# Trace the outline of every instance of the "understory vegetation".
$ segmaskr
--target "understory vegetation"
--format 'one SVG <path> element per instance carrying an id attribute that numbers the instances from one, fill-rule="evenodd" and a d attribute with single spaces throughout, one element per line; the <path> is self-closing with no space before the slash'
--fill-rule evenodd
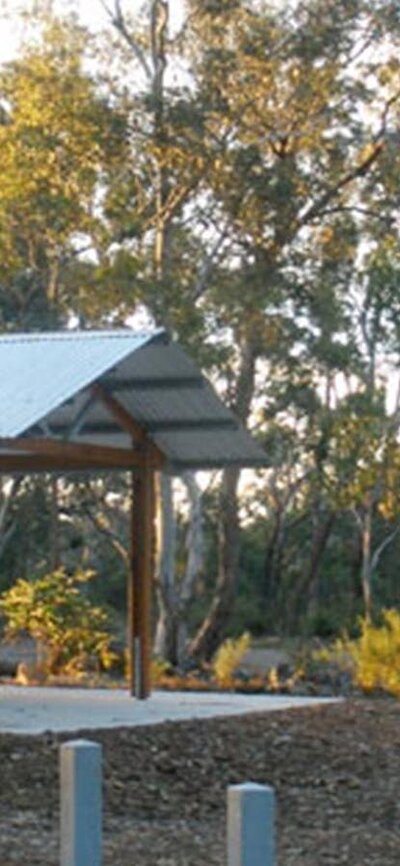
<path id="1" fill-rule="evenodd" d="M 39 674 L 47 677 L 53 674 L 64 674 L 78 676 L 88 670 L 110 669 L 115 658 L 110 648 L 111 636 L 107 627 L 107 616 L 104 610 L 90 602 L 85 590 L 93 575 L 89 572 L 78 571 L 73 575 L 68 575 L 61 569 L 34 581 L 20 579 L 0 597 L 0 611 L 6 619 L 5 639 L 10 641 L 26 634 L 36 642 L 37 656 L 33 672 L 33 678 Z"/>
<path id="2" fill-rule="evenodd" d="M 187 672 L 176 670 L 165 659 L 154 659 L 152 671 L 153 686 L 171 689 L 218 689 L 240 691 L 290 692 L 335 694 L 349 692 L 350 686 L 366 694 L 384 693 L 400 697 L 400 614 L 394 609 L 382 611 L 377 625 L 364 617 L 358 624 L 358 635 L 351 638 L 347 634 L 317 650 L 307 642 L 292 650 L 289 663 L 267 667 L 262 671 L 249 673 L 241 666 L 251 647 L 251 635 L 247 632 L 236 638 L 226 638 L 220 645 L 210 663 Z M 105 610 L 91 602 L 87 594 L 88 585 L 93 577 L 93 573 L 79 571 L 70 576 L 60 569 L 34 581 L 20 579 L 0 596 L 0 611 L 6 623 L 4 635 L 6 641 L 28 636 L 36 642 L 36 661 L 31 665 L 22 665 L 17 671 L 18 682 L 34 682 L 56 677 L 67 677 L 71 681 L 78 678 L 100 682 L 92 676 L 111 669 L 118 678 L 126 672 L 126 654 L 121 647 L 119 654 L 113 650 L 109 619 Z"/>
<path id="3" fill-rule="evenodd" d="M 339 667 L 350 671 L 354 684 L 366 693 L 377 692 L 386 692 L 396 697 L 400 697 L 400 616 L 397 610 L 382 610 L 379 623 L 375 624 L 364 618 L 360 624 L 360 635 L 352 640 L 346 637 L 338 641 L 328 653 L 328 658 L 335 660 Z"/>

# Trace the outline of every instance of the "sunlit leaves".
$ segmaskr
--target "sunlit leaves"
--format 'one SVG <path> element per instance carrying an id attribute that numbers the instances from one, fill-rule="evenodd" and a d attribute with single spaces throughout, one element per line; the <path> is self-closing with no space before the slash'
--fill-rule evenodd
<path id="1" fill-rule="evenodd" d="M 14 314 L 27 324 L 23 308 L 25 299 L 18 300 L 17 294 L 23 291 L 24 274 L 28 277 L 32 291 L 42 297 L 44 304 L 65 312 L 67 298 L 63 299 L 61 273 L 68 258 L 82 245 L 87 246 L 97 224 L 96 205 L 100 181 L 106 172 L 119 131 L 111 111 L 97 94 L 93 83 L 83 69 L 83 33 L 53 23 L 45 34 L 43 44 L 29 48 L 12 64 L 3 70 L 0 79 L 0 92 L 3 108 L 3 121 L 0 127 L 0 145 L 2 156 L 0 171 L 0 278 L 14 287 L 16 307 Z"/>
<path id="2" fill-rule="evenodd" d="M 113 655 L 110 649 L 110 636 L 107 630 L 107 615 L 103 609 L 92 604 L 85 592 L 85 586 L 93 577 L 92 572 L 79 570 L 72 575 L 67 574 L 62 568 L 35 580 L 19 579 L 10 589 L 3 593 L 0 599 L 0 609 L 6 621 L 6 634 L 10 639 L 23 633 L 31 636 L 38 644 L 44 654 L 44 674 L 83 672 L 87 664 L 109 666 L 113 660 Z"/>

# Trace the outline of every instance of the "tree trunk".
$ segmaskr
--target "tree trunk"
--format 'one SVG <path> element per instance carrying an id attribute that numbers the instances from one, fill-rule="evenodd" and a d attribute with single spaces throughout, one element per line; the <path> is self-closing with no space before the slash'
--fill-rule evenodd
<path id="1" fill-rule="evenodd" d="M 325 549 L 333 528 L 336 517 L 335 513 L 331 512 L 325 518 L 321 520 L 321 513 L 317 514 L 317 523 L 314 529 L 313 535 L 309 569 L 307 581 L 308 585 L 308 607 L 307 612 L 309 617 L 316 615 L 318 611 L 320 591 L 320 576 L 322 559 Z"/>
<path id="2" fill-rule="evenodd" d="M 154 643 L 154 651 L 157 656 L 176 664 L 176 639 L 175 632 L 176 618 L 174 614 L 175 603 L 174 592 L 175 563 L 176 549 L 176 523 L 174 507 L 172 479 L 168 476 L 161 473 L 158 477 L 157 494 L 158 504 L 157 537 L 157 552 L 156 585 L 158 608 L 159 612 Z"/>
<path id="3" fill-rule="evenodd" d="M 361 535 L 362 560 L 361 567 L 361 580 L 365 617 L 370 620 L 372 609 L 371 564 L 371 550 L 372 528 L 372 504 L 368 503 L 362 518 Z"/>
<path id="4" fill-rule="evenodd" d="M 223 632 L 232 610 L 235 592 L 239 553 L 239 528 L 237 498 L 237 487 L 240 473 L 237 468 L 225 469 L 220 498 L 221 517 L 219 528 L 219 568 L 216 586 L 210 609 L 200 628 L 188 647 L 188 655 L 196 659 L 210 659 L 220 643 Z"/>
<path id="5" fill-rule="evenodd" d="M 16 521 L 10 517 L 10 512 L 13 504 L 22 482 L 22 477 L 20 476 L 10 482 L 6 482 L 2 487 L 0 501 L 0 558 L 1 558 L 9 542 L 12 538 L 16 529 Z"/>
<path id="6" fill-rule="evenodd" d="M 60 535 L 59 516 L 58 493 L 58 479 L 52 476 L 50 486 L 50 516 L 49 539 L 49 570 L 52 572 L 56 570 L 60 565 L 61 556 L 60 551 Z"/>
<path id="7" fill-rule="evenodd" d="M 179 611 L 171 609 L 167 604 L 162 604 L 157 622 L 154 646 L 154 652 L 157 657 L 166 661 L 175 667 L 179 667 L 182 665 L 187 636 L 187 630 L 185 624 L 180 618 Z"/>
<path id="8" fill-rule="evenodd" d="M 264 594 L 269 606 L 274 607 L 276 602 L 277 588 L 279 581 L 279 575 L 283 535 L 283 510 L 279 507 L 276 511 L 274 518 L 274 523 L 267 544 L 264 563 Z"/>
<path id="9" fill-rule="evenodd" d="M 183 663 L 187 656 L 188 633 L 187 622 L 187 615 L 189 606 L 192 599 L 196 583 L 203 569 L 204 557 L 203 506 L 202 493 L 196 481 L 194 473 L 186 472 L 183 477 L 190 504 L 189 521 L 186 543 L 187 556 L 185 573 L 180 590 L 180 610 L 181 614 L 179 622 L 178 647 L 179 655 L 179 664 Z"/>
<path id="10" fill-rule="evenodd" d="M 196 659 L 210 659 L 217 648 L 233 611 L 238 568 L 240 542 L 239 537 L 240 527 L 238 513 L 238 498 L 237 494 L 240 471 L 237 467 L 230 467 L 224 470 L 220 496 L 220 515 L 218 531 L 218 571 L 214 595 L 208 612 L 197 633 L 189 644 L 188 655 Z M 257 353 L 256 347 L 250 338 L 246 337 L 243 342 L 239 359 L 239 370 L 236 389 L 236 396 L 232 409 L 245 426 L 249 414 L 254 388 Z"/>
<path id="11" fill-rule="evenodd" d="M 159 565 L 157 571 L 157 596 L 159 613 L 156 628 L 154 647 L 155 654 L 176 666 L 181 667 L 185 661 L 187 642 L 187 611 L 193 596 L 194 587 L 203 563 L 203 532 L 201 492 L 192 473 L 185 473 L 183 479 L 189 498 L 189 511 L 188 515 L 189 525 L 186 541 L 187 559 L 185 574 L 181 582 L 177 584 L 176 563 L 176 519 L 172 483 L 169 477 L 162 475 L 160 489 L 158 547 L 159 553 Z"/>

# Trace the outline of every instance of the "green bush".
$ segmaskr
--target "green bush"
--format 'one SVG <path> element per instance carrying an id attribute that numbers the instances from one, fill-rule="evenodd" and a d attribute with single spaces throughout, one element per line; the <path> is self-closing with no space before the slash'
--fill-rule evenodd
<path id="1" fill-rule="evenodd" d="M 114 658 L 110 648 L 110 635 L 107 629 L 107 615 L 102 608 L 93 605 L 84 590 L 94 574 L 90 571 L 78 571 L 72 575 L 66 574 L 62 568 L 33 581 L 20 579 L 9 589 L 0 596 L 0 611 L 4 616 L 6 623 L 6 639 L 12 639 L 23 633 L 30 635 L 36 642 L 38 651 L 38 664 L 45 674 L 76 674 L 90 667 L 103 668 L 107 669 L 113 662 Z"/>

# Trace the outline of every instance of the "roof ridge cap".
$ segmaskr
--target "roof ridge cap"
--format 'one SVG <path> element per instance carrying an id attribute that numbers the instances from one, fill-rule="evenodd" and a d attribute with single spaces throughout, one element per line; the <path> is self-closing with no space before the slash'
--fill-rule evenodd
<path id="1" fill-rule="evenodd" d="M 146 337 L 152 337 L 165 333 L 165 328 L 141 329 L 135 330 L 127 328 L 126 329 L 68 330 L 37 332 L 19 332 L 0 334 L 0 342 L 25 342 L 46 341 L 92 339 L 114 339 Z"/>

